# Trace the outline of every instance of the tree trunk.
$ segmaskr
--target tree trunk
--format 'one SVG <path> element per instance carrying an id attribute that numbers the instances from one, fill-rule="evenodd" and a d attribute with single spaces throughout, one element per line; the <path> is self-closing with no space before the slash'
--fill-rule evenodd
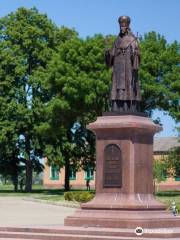
<path id="1" fill-rule="evenodd" d="M 28 157 L 26 160 L 26 178 L 25 191 L 27 192 L 31 192 L 32 190 L 32 163 L 30 155 L 30 140 L 29 136 L 26 136 L 25 141 L 26 141 L 25 144 L 26 153 Z"/>
<path id="2" fill-rule="evenodd" d="M 7 181 L 7 179 L 5 175 L 3 178 L 3 184 L 6 185 Z"/>
<path id="3" fill-rule="evenodd" d="M 32 164 L 31 160 L 26 160 L 26 178 L 25 191 L 27 192 L 31 192 L 32 190 Z"/>
<path id="4" fill-rule="evenodd" d="M 12 177 L 12 182 L 14 186 L 14 191 L 17 192 L 18 190 L 18 175 L 16 172 Z"/>
<path id="5" fill-rule="evenodd" d="M 70 165 L 69 158 L 67 159 L 65 159 L 65 186 L 64 184 L 65 191 L 69 191 L 70 189 L 69 173 Z"/>

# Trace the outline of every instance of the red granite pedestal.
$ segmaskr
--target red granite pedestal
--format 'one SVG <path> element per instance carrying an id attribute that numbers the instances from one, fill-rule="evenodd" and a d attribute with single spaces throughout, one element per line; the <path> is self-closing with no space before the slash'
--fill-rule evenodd
<path id="1" fill-rule="evenodd" d="M 153 191 L 152 163 L 153 151 L 153 135 L 157 132 L 161 130 L 160 126 L 153 123 L 151 119 L 139 116 L 125 115 L 127 116 L 109 116 L 99 117 L 96 122 L 89 124 L 88 128 L 95 132 L 96 136 L 97 152 L 96 181 L 96 197 L 91 201 L 81 205 L 81 209 L 78 209 L 73 216 L 70 216 L 65 219 L 65 226 L 51 226 L 32 228 L 0 227 L 0 239 L 33 239 L 38 240 L 42 239 L 65 240 L 137 240 L 139 239 L 144 240 L 150 239 L 154 240 L 167 239 L 180 240 L 180 216 L 175 217 L 167 210 L 165 206 L 154 198 Z M 138 232 L 134 230 L 138 227 L 140 227 Z"/>
<path id="2" fill-rule="evenodd" d="M 104 116 L 100 117 L 94 122 L 86 126 L 96 134 L 96 197 L 91 201 L 81 205 L 81 209 L 77 210 L 75 214 L 65 219 L 65 226 L 95 227 L 116 228 L 124 228 L 133 229 L 137 227 L 148 228 L 165 228 L 180 227 L 180 218 L 172 216 L 172 213 L 166 210 L 166 206 L 156 200 L 153 194 L 154 189 L 153 184 L 152 162 L 153 158 L 153 137 L 155 133 L 162 130 L 161 126 L 156 124 L 149 118 L 140 116 L 126 115 L 118 116 Z"/>

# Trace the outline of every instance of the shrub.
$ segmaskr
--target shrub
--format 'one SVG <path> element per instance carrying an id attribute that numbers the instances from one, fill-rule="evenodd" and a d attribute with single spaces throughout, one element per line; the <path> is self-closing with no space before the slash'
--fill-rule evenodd
<path id="1" fill-rule="evenodd" d="M 73 197 L 73 193 L 71 192 L 65 192 L 64 195 L 64 199 L 68 201 L 73 201 L 74 200 Z"/>
<path id="2" fill-rule="evenodd" d="M 73 199 L 78 202 L 81 202 L 80 199 L 81 192 L 74 192 L 73 195 Z"/>
<path id="3" fill-rule="evenodd" d="M 88 192 L 84 192 L 80 194 L 79 197 L 80 202 L 87 202 L 91 200 L 94 196 L 94 195 Z"/>
<path id="4" fill-rule="evenodd" d="M 91 200 L 92 198 L 93 200 L 94 194 L 90 192 L 82 192 L 78 191 L 80 192 L 68 192 L 64 193 L 64 196 L 65 200 L 70 201 L 83 202 L 87 202 Z"/>

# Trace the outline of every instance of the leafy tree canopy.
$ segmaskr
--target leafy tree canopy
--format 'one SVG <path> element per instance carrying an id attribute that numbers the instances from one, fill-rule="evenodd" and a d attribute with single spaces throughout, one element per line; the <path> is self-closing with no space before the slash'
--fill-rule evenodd
<path id="1" fill-rule="evenodd" d="M 165 39 L 165 38 L 154 32 L 150 32 L 143 37 L 140 42 L 142 61 L 141 60 L 140 76 L 143 99 L 142 108 L 151 112 L 154 109 L 158 108 L 158 109 L 167 111 L 176 121 L 180 120 L 179 110 L 180 88 L 180 44 L 176 41 L 171 44 L 168 44 Z"/>
<path id="2" fill-rule="evenodd" d="M 50 60 L 54 52 L 56 52 L 61 43 L 62 43 L 76 34 L 75 32 L 64 27 L 60 29 L 49 20 L 46 15 L 40 14 L 36 8 L 30 9 L 20 8 L 15 12 L 10 14 L 0 19 L 0 94 L 1 101 L 0 105 L 1 115 L 0 119 L 4 129 L 0 132 L 0 138 L 5 139 L 10 131 L 12 136 L 7 147 L 3 149 L 6 161 L 9 161 L 10 157 L 9 156 L 10 147 L 13 147 L 13 154 L 18 147 L 15 155 L 11 156 L 11 159 L 18 158 L 19 154 L 25 161 L 27 169 L 26 170 L 26 190 L 31 191 L 32 175 L 32 162 L 37 163 L 39 158 L 43 156 L 43 149 L 44 143 L 38 132 L 40 124 L 46 120 L 44 105 L 49 99 L 46 90 L 45 86 L 41 81 L 40 74 L 47 68 L 47 64 Z M 4 141 L 0 143 L 4 145 Z M 13 141 L 13 146 L 10 145 Z"/>

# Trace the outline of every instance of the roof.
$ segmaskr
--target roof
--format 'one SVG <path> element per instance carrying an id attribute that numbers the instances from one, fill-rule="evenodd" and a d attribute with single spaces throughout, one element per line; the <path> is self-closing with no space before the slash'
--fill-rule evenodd
<path id="1" fill-rule="evenodd" d="M 156 152 L 167 152 L 172 149 L 172 148 L 177 147 L 179 146 L 180 148 L 180 138 L 176 137 L 155 137 L 154 140 L 153 151 Z"/>

